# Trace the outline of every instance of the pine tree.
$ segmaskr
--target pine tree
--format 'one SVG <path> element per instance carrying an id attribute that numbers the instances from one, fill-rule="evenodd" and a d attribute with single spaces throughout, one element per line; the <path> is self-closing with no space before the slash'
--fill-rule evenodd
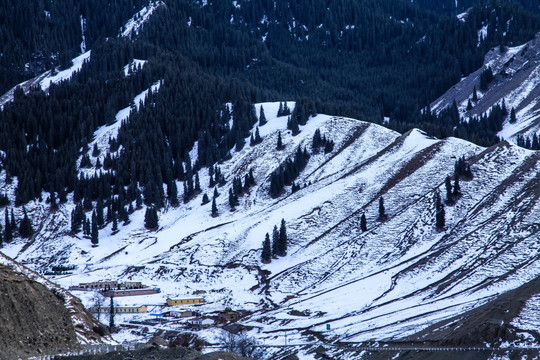
<path id="1" fill-rule="evenodd" d="M 220 194 L 219 193 L 217 189 L 217 187 L 215 187 L 214 190 L 213 194 L 213 198 L 215 198 L 219 197 Z"/>
<path id="2" fill-rule="evenodd" d="M 28 216 L 24 206 L 23 207 L 23 218 L 20 223 L 19 229 L 19 233 L 22 238 L 30 238 L 33 234 L 33 230 L 31 222 Z"/>
<path id="3" fill-rule="evenodd" d="M 216 203 L 216 201 L 215 196 L 212 201 L 211 215 L 214 217 L 218 215 L 218 211 Z"/>
<path id="4" fill-rule="evenodd" d="M 230 189 L 229 190 L 229 204 L 231 208 L 232 209 L 233 209 L 239 204 L 238 200 L 238 196 L 232 188 Z"/>
<path id="5" fill-rule="evenodd" d="M 451 180 L 450 176 L 447 176 L 445 179 L 446 197 L 447 198 L 446 200 L 447 204 L 453 204 L 454 202 Z"/>
<path id="6" fill-rule="evenodd" d="M 516 116 L 515 108 L 513 106 L 510 113 L 510 120 L 509 120 L 511 124 L 513 124 L 517 121 Z"/>
<path id="7" fill-rule="evenodd" d="M 284 115 L 283 112 L 284 112 L 283 109 L 283 105 L 281 101 L 279 104 L 278 112 L 277 113 L 277 117 L 280 117 Z"/>
<path id="8" fill-rule="evenodd" d="M 92 216 L 91 231 L 91 242 L 95 248 L 99 243 L 99 235 L 95 212 L 94 212 Z"/>
<path id="9" fill-rule="evenodd" d="M 367 222 L 366 218 L 365 213 L 362 213 L 360 227 L 361 225 L 361 229 L 363 232 L 367 231 Z"/>
<path id="10" fill-rule="evenodd" d="M 317 128 L 312 139 L 312 148 L 314 152 L 317 152 L 321 146 L 322 144 L 322 139 L 321 134 L 319 129 Z"/>
<path id="11" fill-rule="evenodd" d="M 3 237 L 2 226 L 0 223 L 0 248 L 4 247 L 3 246 Z"/>
<path id="12" fill-rule="evenodd" d="M 254 143 L 254 144 L 258 144 L 262 142 L 262 139 L 260 135 L 259 128 L 257 125 L 255 132 Z"/>
<path id="13" fill-rule="evenodd" d="M 379 200 L 379 221 L 384 221 L 387 217 L 387 216 L 385 212 L 384 201 L 383 197 L 380 197 Z"/>
<path id="14" fill-rule="evenodd" d="M 200 192 L 201 190 L 200 181 L 199 176 L 197 171 L 195 174 L 195 186 L 194 191 L 196 192 Z"/>
<path id="15" fill-rule="evenodd" d="M 96 221 L 98 226 L 101 227 L 104 225 L 104 206 L 102 198 L 99 198 L 96 205 Z"/>
<path id="16" fill-rule="evenodd" d="M 17 227 L 15 219 L 14 212 L 13 208 L 11 208 L 10 216 L 11 218 L 11 227 L 12 231 L 16 229 Z"/>
<path id="17" fill-rule="evenodd" d="M 91 232 L 91 227 L 90 222 L 85 216 L 84 218 L 83 233 L 86 236 L 90 236 Z"/>
<path id="18" fill-rule="evenodd" d="M 259 126 L 262 126 L 266 124 L 267 122 L 267 121 L 262 104 L 260 107 L 259 124 Z"/>
<path id="19" fill-rule="evenodd" d="M 202 199 L 202 205 L 204 205 L 208 203 L 209 202 L 210 202 L 208 195 L 205 193 L 204 192 Z"/>
<path id="20" fill-rule="evenodd" d="M 167 196 L 172 206 L 174 207 L 178 206 L 178 192 L 176 184 L 176 181 L 172 178 L 167 185 Z"/>
<path id="21" fill-rule="evenodd" d="M 435 197 L 436 221 L 436 227 L 439 231 L 440 230 L 444 229 L 445 225 L 445 213 L 444 206 L 442 203 L 440 195 L 438 191 L 435 193 Z"/>
<path id="22" fill-rule="evenodd" d="M 264 263 L 270 263 L 272 254 L 271 247 L 270 238 L 268 233 L 266 233 L 262 248 L 261 261 Z"/>
<path id="23" fill-rule="evenodd" d="M 478 100 L 476 85 L 474 85 L 473 90 L 472 100 L 475 102 L 479 101 Z"/>
<path id="24" fill-rule="evenodd" d="M 472 110 L 473 106 L 472 107 L 471 99 L 469 99 L 467 105 L 466 110 L 468 111 Z"/>
<path id="25" fill-rule="evenodd" d="M 13 238 L 13 234 L 12 230 L 11 223 L 9 220 L 9 215 L 7 207 L 5 210 L 5 222 L 4 235 L 4 239 L 5 243 L 9 243 L 11 242 Z"/>
<path id="26" fill-rule="evenodd" d="M 287 128 L 292 131 L 292 135 L 295 136 L 300 132 L 299 127 L 298 120 L 297 122 L 296 116 L 293 116 L 292 118 L 289 116 L 287 124 Z"/>
<path id="27" fill-rule="evenodd" d="M 272 240 L 272 255 L 275 257 L 279 255 L 279 232 L 277 226 L 275 225 L 273 229 Z"/>
<path id="28" fill-rule="evenodd" d="M 109 330 L 111 333 L 114 331 L 115 325 L 115 321 L 114 321 L 116 310 L 115 312 L 114 298 L 112 295 L 110 298 L 109 321 Z"/>
<path id="29" fill-rule="evenodd" d="M 113 233 L 118 231 L 118 222 L 116 213 L 113 212 L 112 217 L 112 229 L 111 229 Z"/>
<path id="30" fill-rule="evenodd" d="M 279 238 L 278 255 L 283 256 L 285 256 L 287 252 L 287 244 L 288 240 L 287 236 L 285 220 L 283 219 L 282 218 L 279 233 Z"/>
<path id="31" fill-rule="evenodd" d="M 283 146 L 281 133 L 279 130 L 278 134 L 277 143 L 277 147 L 276 147 L 278 150 L 282 150 L 283 148 Z"/>
<path id="32" fill-rule="evenodd" d="M 453 193 L 454 198 L 459 197 L 461 194 L 459 182 L 459 175 L 456 174 L 454 182 Z"/>
<path id="33" fill-rule="evenodd" d="M 290 115 L 291 113 L 291 111 L 289 107 L 288 106 L 287 102 L 284 102 L 283 109 L 283 113 L 284 117 L 286 115 Z"/>
<path id="34" fill-rule="evenodd" d="M 155 207 L 147 207 L 145 214 L 145 227 L 148 229 L 152 230 L 156 230 L 159 226 L 159 221 L 157 211 Z"/>

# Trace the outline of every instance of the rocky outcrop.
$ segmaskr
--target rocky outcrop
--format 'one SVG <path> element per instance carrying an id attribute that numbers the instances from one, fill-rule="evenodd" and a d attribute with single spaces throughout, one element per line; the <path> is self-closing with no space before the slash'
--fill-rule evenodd
<path id="1" fill-rule="evenodd" d="M 98 323 L 84 308 L 79 300 L 60 288 L 42 278 L 40 282 L 28 277 L 29 273 L 37 278 L 38 275 L 2 256 L 0 268 L 0 359 L 11 359 L 24 358 L 37 355 L 57 353 L 77 348 L 83 343 L 101 343 L 103 336 L 108 336 L 107 329 Z"/>

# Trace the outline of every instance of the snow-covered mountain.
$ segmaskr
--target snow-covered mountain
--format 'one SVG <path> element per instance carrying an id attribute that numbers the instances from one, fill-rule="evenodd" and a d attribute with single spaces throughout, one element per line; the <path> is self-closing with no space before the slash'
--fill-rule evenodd
<path id="1" fill-rule="evenodd" d="M 159 230 L 150 232 L 144 228 L 144 210 L 137 210 L 130 217 L 132 221 L 113 233 L 110 225 L 99 231 L 99 246 L 93 248 L 88 238 L 70 235 L 70 201 L 52 214 L 45 203 L 32 202 L 25 206 L 38 232 L 28 244 L 19 239 L 1 251 L 38 271 L 47 272 L 52 265 L 76 266 L 72 274 L 52 276 L 52 280 L 66 288 L 81 282 L 105 280 L 138 281 L 161 288 L 160 294 L 117 299 L 119 305 L 153 305 L 153 311 L 159 311 L 166 298 L 190 295 L 197 291 L 205 291 L 206 304 L 198 309 L 203 313 L 212 313 L 229 307 L 250 312 L 240 322 L 260 341 L 267 345 L 306 343 L 341 341 L 355 343 L 413 338 L 422 330 L 497 300 L 499 295 L 535 280 L 539 274 L 540 154 L 505 142 L 490 148 L 483 148 L 456 138 L 440 140 L 429 137 L 419 130 L 412 130 L 402 135 L 375 124 L 320 114 L 311 118 L 295 137 L 286 128 L 287 117 L 276 117 L 279 103 L 262 103 L 268 123 L 260 128 L 262 143 L 245 147 L 219 166 L 227 181 L 217 198 L 218 217 L 211 216 L 211 203 L 201 205 L 203 194 L 213 195 L 206 169 L 200 172 L 201 193 L 190 201 L 175 208 L 168 206 L 159 213 Z M 529 325 L 538 315 L 536 290 L 522 299 L 522 307 L 511 320 L 513 336 L 503 339 L 495 335 L 486 341 L 495 346 L 507 343 L 537 346 L 538 328 Z M 289 186 L 277 199 L 269 196 L 270 174 L 289 157 L 293 157 L 298 147 L 306 148 L 312 156 L 296 181 L 302 188 L 292 194 Z M 461 195 L 454 204 L 445 206 L 445 228 L 437 229 L 435 223 L 435 193 L 446 199 L 445 178 L 453 174 L 455 162 L 463 156 L 471 168 L 473 178 L 460 180 Z M 286 222 L 289 240 L 287 254 L 266 264 L 260 262 L 263 239 L 283 218 Z M 233 177 L 244 177 L 252 168 L 256 185 L 239 199 L 240 204 L 232 211 L 227 203 Z M 330 153 L 312 151 L 312 139 L 317 129 L 336 144 Z M 299 351 L 301 358 L 311 358 L 312 347 L 280 349 L 281 354 Z M 214 343 L 221 330 L 211 328 L 198 334 Z M 379 220 L 379 198 L 384 198 L 387 219 Z M 86 306 L 92 305 L 92 293 L 78 292 Z M 284 150 L 276 149 L 278 131 L 282 134 Z M 367 217 L 367 231 L 361 231 L 361 214 Z M 0 190 L 11 195 L 15 186 L 11 184 Z M 133 338 L 124 332 L 118 339 Z M 190 158 L 197 158 L 195 148 Z"/>
<path id="2" fill-rule="evenodd" d="M 489 112 L 492 106 L 504 102 L 509 112 L 514 108 L 516 113 L 516 123 L 510 123 L 510 117 L 504 121 L 503 130 L 497 135 L 505 139 L 513 139 L 518 135 L 529 137 L 540 132 L 540 33 L 535 38 L 526 44 L 511 48 L 494 48 L 486 56 L 482 67 L 460 81 L 439 98 L 432 103 L 431 108 L 436 113 L 452 105 L 455 99 L 461 116 L 466 119 L 473 116 L 478 116 Z M 495 77 L 488 85 L 487 89 L 483 91 L 480 86 L 480 77 L 489 67 Z M 472 100 L 475 86 L 477 90 L 477 101 Z M 467 109 L 470 100 L 472 108 Z"/>

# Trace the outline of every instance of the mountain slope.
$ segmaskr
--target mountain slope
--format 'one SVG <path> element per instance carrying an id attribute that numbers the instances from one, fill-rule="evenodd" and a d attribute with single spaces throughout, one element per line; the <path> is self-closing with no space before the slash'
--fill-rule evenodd
<path id="1" fill-rule="evenodd" d="M 504 102 L 509 111 L 513 108 L 516 113 L 516 123 L 510 123 L 510 115 L 505 121 L 503 130 L 497 134 L 505 139 L 515 139 L 517 135 L 529 137 L 540 132 L 540 88 L 539 84 L 540 72 L 540 33 L 535 38 L 529 42 L 520 46 L 509 48 L 502 52 L 499 48 L 491 50 L 486 56 L 482 67 L 463 79 L 430 105 L 432 110 L 437 113 L 446 108 L 451 107 L 454 99 L 458 106 L 460 114 L 465 119 L 487 113 L 495 105 Z M 494 80 L 490 82 L 486 90 L 482 91 L 480 84 L 480 75 L 490 67 L 494 75 Z M 472 101 L 473 108 L 467 110 L 467 104 L 472 98 L 475 86 L 477 90 L 478 101 Z"/>
<path id="2" fill-rule="evenodd" d="M 219 165 L 227 180 L 217 199 L 219 217 L 210 216 L 210 204 L 201 205 L 202 194 L 176 208 L 168 207 L 160 213 L 160 228 L 154 232 L 143 229 L 144 210 L 135 211 L 119 233 L 112 232 L 110 225 L 100 231 L 100 245 L 94 248 L 88 238 L 69 235 L 69 216 L 72 206 L 63 204 L 56 213 L 43 212 L 42 227 L 31 243 L 24 245 L 20 242 L 6 246 L 4 252 L 44 272 L 52 265 L 76 265 L 74 274 L 53 277 L 63 287 L 92 280 L 136 280 L 161 288 L 162 294 L 117 300 L 120 305 L 161 304 L 167 298 L 188 295 L 197 290 L 205 290 L 207 303 L 200 308 L 203 313 L 210 313 L 228 306 L 253 313 L 241 322 L 253 328 L 252 333 L 267 344 L 282 344 L 285 333 L 291 341 L 310 342 L 314 333 L 328 340 L 358 342 L 399 339 L 416 333 L 426 327 L 489 302 L 499 294 L 533 280 L 540 272 L 537 261 L 540 155 L 504 142 L 488 149 L 454 138 L 436 140 L 415 129 L 402 135 L 377 125 L 351 119 L 321 115 L 310 119 L 296 137 L 286 130 L 286 117 L 276 118 L 278 103 L 263 103 L 269 122 L 260 128 L 263 143 L 232 152 L 232 158 Z M 316 129 L 336 143 L 330 154 L 314 153 L 296 181 L 302 188 L 291 195 L 289 186 L 276 200 L 269 195 L 270 173 L 300 146 L 312 153 L 311 140 Z M 461 179 L 461 196 L 453 206 L 446 206 L 446 227 L 440 232 L 435 227 L 435 192 L 439 190 L 445 200 L 444 178 L 453 173 L 456 160 L 463 155 L 467 158 L 473 173 L 472 180 Z M 289 237 L 288 254 L 265 265 L 260 262 L 262 240 L 284 217 Z M 233 177 L 245 175 L 252 168 L 256 185 L 240 198 L 240 205 L 230 212 L 227 196 Z M 379 222 L 377 209 L 379 197 L 384 197 L 387 219 Z M 205 171 L 199 173 L 203 192 L 212 193 L 207 187 L 209 178 Z M 282 131 L 285 150 L 276 150 L 277 131 Z M 44 206 L 38 202 L 27 205 L 28 211 L 38 212 Z M 361 232 L 360 216 L 366 214 L 368 230 Z M 86 305 L 91 305 L 91 294 L 79 293 Z M 215 341 L 215 332 L 202 332 L 211 341 Z M 196 158 L 196 147 L 190 157 Z"/>

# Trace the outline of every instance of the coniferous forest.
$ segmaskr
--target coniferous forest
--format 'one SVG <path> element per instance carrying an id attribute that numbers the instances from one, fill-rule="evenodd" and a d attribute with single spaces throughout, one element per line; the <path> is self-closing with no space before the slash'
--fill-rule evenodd
<path id="1" fill-rule="evenodd" d="M 53 209 L 71 194 L 79 209 L 95 211 L 95 217 L 78 210 L 73 231 L 90 231 L 89 217 L 98 227 L 113 221 L 129 222 L 129 214 L 144 204 L 152 209 L 163 207 L 167 202 L 174 206 L 182 195 L 187 202 L 195 192 L 213 193 L 197 180 L 202 167 L 214 170 L 219 162 L 228 159 L 233 148 L 240 150 L 254 130 L 258 112 L 253 103 L 296 98 L 297 104 L 289 123 L 293 132 L 313 114 L 326 113 L 380 123 L 384 117 L 391 118 L 388 126 L 402 133 L 416 126 L 437 137 L 457 136 L 488 146 L 500 140 L 495 136 L 509 110 L 498 106 L 487 115 L 461 125 L 457 109 L 451 108 L 435 117 L 427 105 L 460 79 L 480 67 L 486 52 L 496 46 L 513 46 L 529 40 L 540 30 L 540 16 L 533 0 L 507 1 L 500 0 L 460 1 L 460 8 L 451 7 L 454 1 L 356 0 L 273 1 L 267 0 L 238 1 L 239 6 L 217 0 L 204 6 L 193 0 L 165 0 L 137 35 L 125 38 L 116 37 L 123 24 L 149 1 L 140 0 L 34 1 L 28 3 L 12 0 L 0 3 L 0 71 L 7 76 L 0 78 L 0 93 L 48 69 L 60 69 L 70 66 L 69 60 L 81 52 L 81 17 L 85 19 L 85 46 L 92 51 L 90 59 L 70 81 L 51 86 L 47 95 L 39 88 L 15 91 L 14 100 L 0 111 L 0 155 L 9 179 L 18 177 L 15 206 L 46 195 Z M 110 139 L 104 163 L 95 163 L 95 150 L 87 147 L 98 127 L 113 123 L 116 112 L 130 105 L 132 109 L 130 120 L 123 123 L 117 137 Z M 135 96 L 159 82 L 159 92 L 150 92 L 143 107 L 131 103 Z M 149 61 L 125 77 L 124 66 L 136 58 Z M 272 196 L 278 196 L 283 185 L 278 181 L 287 171 L 287 164 L 278 170 Z M 301 153 L 290 165 L 299 172 L 309 157 Z M 198 141 L 197 160 L 191 159 L 188 153 Z M 478 40 L 478 30 L 487 24 L 487 35 Z M 454 15 L 469 8 L 463 22 Z M 184 182 L 184 191 L 176 188 L 176 181 Z M 79 174 L 78 166 L 92 170 Z M 287 182 L 295 179 L 293 170 Z"/>

